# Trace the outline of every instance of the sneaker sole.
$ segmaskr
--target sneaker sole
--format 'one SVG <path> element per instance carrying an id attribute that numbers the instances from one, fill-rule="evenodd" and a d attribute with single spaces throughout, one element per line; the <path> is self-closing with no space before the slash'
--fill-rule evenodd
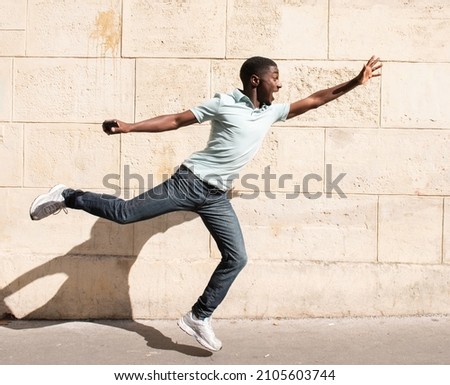
<path id="1" fill-rule="evenodd" d="M 65 185 L 59 184 L 52 188 L 46 193 L 39 195 L 32 203 L 30 207 L 29 214 L 31 219 L 34 220 L 39 220 L 39 219 L 32 216 L 32 211 L 33 213 L 38 206 L 39 206 L 40 202 L 50 194 L 57 189 L 63 187 Z"/>
<path id="2" fill-rule="evenodd" d="M 189 335 L 194 337 L 200 345 L 201 345 L 209 350 L 210 350 L 215 352 L 220 350 L 221 348 L 220 349 L 216 349 L 214 348 L 210 345 L 203 339 L 190 327 L 184 322 L 183 318 L 181 318 L 177 323 L 181 330 L 182 330 Z"/>
<path id="3" fill-rule="evenodd" d="M 32 213 L 33 213 L 40 204 L 41 201 L 43 200 L 44 196 L 48 194 L 49 193 L 45 193 L 38 196 L 33 202 L 30 208 L 29 213 L 31 219 L 34 220 L 38 220 L 38 218 L 33 217 Z"/>

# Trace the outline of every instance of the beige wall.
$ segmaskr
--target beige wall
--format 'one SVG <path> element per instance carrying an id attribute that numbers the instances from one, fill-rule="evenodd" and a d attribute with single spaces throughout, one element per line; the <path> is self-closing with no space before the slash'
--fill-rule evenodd
<path id="1" fill-rule="evenodd" d="M 259 154 L 244 172 L 258 174 L 258 196 L 251 200 L 247 183 L 237 183 L 238 196 L 233 202 L 244 230 L 250 261 L 215 316 L 225 318 L 392 315 L 450 313 L 450 47 L 450 6 L 448 0 L 265 0 L 257 1 L 223 0 L 1 0 L 0 13 L 0 314 L 11 313 L 18 317 L 61 318 L 108 317 L 175 318 L 188 309 L 201 292 L 220 255 L 200 220 L 189 213 L 177 213 L 135 225 L 121 226 L 75 211 L 32 223 L 27 213 L 33 198 L 58 182 L 77 188 L 111 192 L 103 178 L 120 174 L 121 196 L 130 197 L 143 187 L 134 173 L 159 181 L 193 151 L 202 147 L 208 137 L 208 125 L 194 126 L 165 134 L 140 134 L 106 137 L 99 124 L 108 117 L 131 121 L 189 108 L 212 96 L 217 91 L 226 92 L 239 85 L 237 73 L 242 62 L 248 56 L 263 55 L 277 59 L 284 84 L 277 101 L 292 101 L 352 77 L 374 52 L 384 59 L 383 76 L 324 107 L 274 127 Z M 294 189 L 311 172 L 324 177 L 329 163 L 335 176 L 346 173 L 339 185 L 347 197 L 334 193 L 327 198 L 325 181 L 311 181 L 312 192 L 322 192 L 320 199 L 308 199 Z M 268 186 L 260 177 L 268 164 L 277 178 Z M 282 174 L 292 174 L 292 179 L 280 184 Z"/>

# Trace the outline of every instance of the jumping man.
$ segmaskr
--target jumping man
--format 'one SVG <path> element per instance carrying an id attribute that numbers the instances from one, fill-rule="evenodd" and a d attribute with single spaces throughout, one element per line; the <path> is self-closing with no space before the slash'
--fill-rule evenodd
<path id="1" fill-rule="evenodd" d="M 47 193 L 37 197 L 30 208 L 30 215 L 33 220 L 39 220 L 67 208 L 83 210 L 91 214 L 122 224 L 128 224 L 153 218 L 166 213 L 181 210 L 191 211 L 198 214 L 216 242 L 221 254 L 221 260 L 212 275 L 204 291 L 188 313 L 178 321 L 179 327 L 198 341 L 203 346 L 213 351 L 221 350 L 222 343 L 215 335 L 211 325 L 211 317 L 216 308 L 221 304 L 236 277 L 246 264 L 247 255 L 239 222 L 227 196 L 227 191 L 231 189 L 233 180 L 258 151 L 265 136 L 274 123 L 295 117 L 336 99 L 372 78 L 380 75 L 381 61 L 373 55 L 355 78 L 334 87 L 316 92 L 305 98 L 290 104 L 273 104 L 275 94 L 282 86 L 277 65 L 273 60 L 262 57 L 252 57 L 244 62 L 239 73 L 243 87 L 228 94 L 218 94 L 198 107 L 179 113 L 163 115 L 135 123 L 128 123 L 118 120 L 108 120 L 103 123 L 103 129 L 107 135 L 146 132 L 152 133 L 174 130 L 197 123 L 211 121 L 211 132 L 206 148 L 194 153 L 184 161 L 170 179 L 132 199 L 125 200 L 109 195 L 71 189 L 63 185 L 57 185 Z"/>

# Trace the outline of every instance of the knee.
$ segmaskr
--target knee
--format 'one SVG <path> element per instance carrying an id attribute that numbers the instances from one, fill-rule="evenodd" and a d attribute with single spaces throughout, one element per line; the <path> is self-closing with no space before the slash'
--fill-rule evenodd
<path id="1" fill-rule="evenodd" d="M 134 215 L 133 211 L 132 206 L 130 203 L 131 201 L 122 200 L 118 200 L 118 204 L 116 208 L 115 217 L 115 222 L 120 225 L 125 225 L 130 224 L 136 221 Z"/>
<path id="2" fill-rule="evenodd" d="M 119 217 L 115 219 L 114 218 L 114 222 L 120 225 L 126 225 L 132 223 L 125 217 Z"/>
<path id="3" fill-rule="evenodd" d="M 236 256 L 233 260 L 233 266 L 237 271 L 241 271 L 246 265 L 248 261 L 248 258 L 246 253 L 244 252 Z"/>

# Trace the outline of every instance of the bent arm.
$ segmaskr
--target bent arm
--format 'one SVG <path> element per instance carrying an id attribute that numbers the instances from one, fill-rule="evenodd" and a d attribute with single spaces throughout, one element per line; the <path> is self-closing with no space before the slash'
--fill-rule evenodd
<path id="1" fill-rule="evenodd" d="M 136 132 L 146 132 L 153 133 L 174 130 L 179 128 L 197 123 L 197 119 L 190 109 L 183 112 L 174 114 L 162 115 L 149 119 L 134 123 L 128 123 L 118 120 L 105 121 L 103 124 L 103 130 L 109 135 L 114 134 Z"/>
<path id="2" fill-rule="evenodd" d="M 367 63 L 356 77 L 348 81 L 333 87 L 315 92 L 306 98 L 293 103 L 290 106 L 290 110 L 287 118 L 289 119 L 321 106 L 336 99 L 352 90 L 358 86 L 366 83 L 372 77 L 380 76 L 380 73 L 373 73 L 382 67 L 382 65 L 379 58 L 372 56 Z"/>

